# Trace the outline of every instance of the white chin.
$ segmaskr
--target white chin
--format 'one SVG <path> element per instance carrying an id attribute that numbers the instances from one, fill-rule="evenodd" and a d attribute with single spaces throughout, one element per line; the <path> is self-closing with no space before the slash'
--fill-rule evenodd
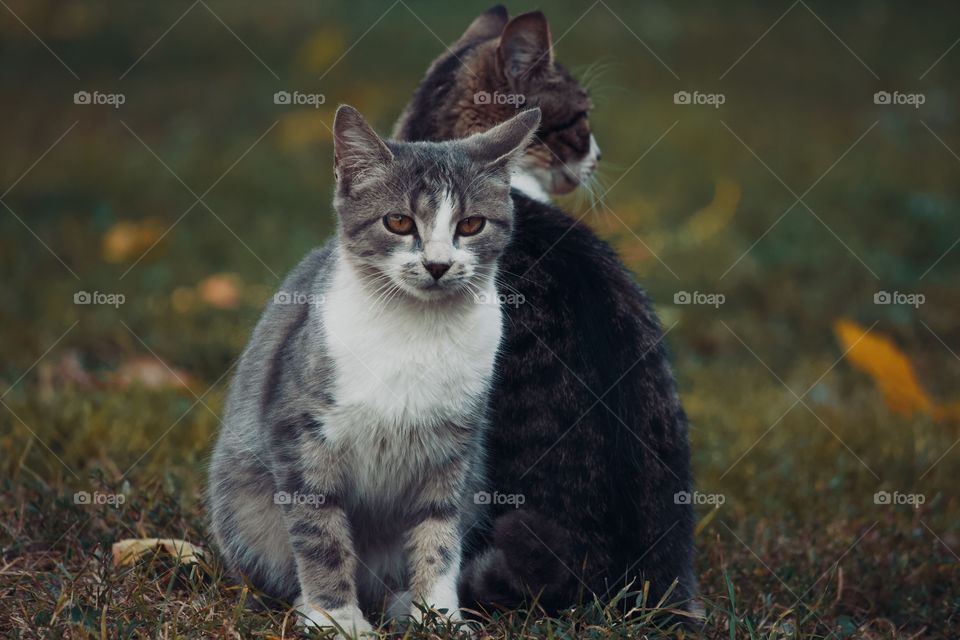
<path id="1" fill-rule="evenodd" d="M 427 301 L 433 301 L 448 298 L 451 294 L 453 290 L 440 286 L 435 286 L 427 288 L 423 288 L 418 286 L 405 283 L 401 283 L 402 290 L 408 295 L 420 300 Z"/>

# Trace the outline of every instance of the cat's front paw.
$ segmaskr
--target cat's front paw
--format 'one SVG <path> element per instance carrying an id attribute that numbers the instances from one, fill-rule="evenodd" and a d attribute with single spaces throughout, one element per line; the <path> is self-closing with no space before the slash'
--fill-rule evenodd
<path id="1" fill-rule="evenodd" d="M 298 623 L 305 628 L 339 628 L 340 632 L 337 636 L 338 639 L 359 638 L 364 635 L 373 635 L 374 630 L 371 624 L 367 622 L 359 608 L 355 605 L 348 605 L 334 609 L 318 609 L 304 602 L 297 603 L 296 610 L 300 614 Z"/>

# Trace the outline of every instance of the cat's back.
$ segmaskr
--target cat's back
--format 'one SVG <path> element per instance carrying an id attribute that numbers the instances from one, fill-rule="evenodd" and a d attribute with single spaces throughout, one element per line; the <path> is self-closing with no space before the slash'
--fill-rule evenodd
<path id="1" fill-rule="evenodd" d="M 513 195 L 517 222 L 513 239 L 503 259 L 504 278 L 510 286 L 530 292 L 533 297 L 528 312 L 542 311 L 555 317 L 556 310 L 571 307 L 575 313 L 588 315 L 584 322 L 597 317 L 604 324 L 624 313 L 639 313 L 645 325 L 653 329 L 659 328 L 646 293 L 636 283 L 611 246 L 595 234 L 589 227 L 553 205 L 532 199 L 515 190 Z"/>

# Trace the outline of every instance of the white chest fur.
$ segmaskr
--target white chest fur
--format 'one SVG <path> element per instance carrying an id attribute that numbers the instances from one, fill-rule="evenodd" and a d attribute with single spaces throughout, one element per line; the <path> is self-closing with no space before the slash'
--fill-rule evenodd
<path id="1" fill-rule="evenodd" d="M 350 266 L 341 263 L 337 268 L 323 306 L 321 315 L 327 350 L 334 362 L 334 396 L 337 408 L 325 420 L 326 438 L 372 446 L 422 428 L 428 428 L 442 421 L 468 419 L 477 406 L 477 400 L 489 386 L 502 331 L 502 315 L 498 304 L 469 302 L 453 308 L 443 304 L 409 300 L 391 303 L 388 307 L 377 306 Z M 492 287 L 487 299 L 496 299 Z"/>

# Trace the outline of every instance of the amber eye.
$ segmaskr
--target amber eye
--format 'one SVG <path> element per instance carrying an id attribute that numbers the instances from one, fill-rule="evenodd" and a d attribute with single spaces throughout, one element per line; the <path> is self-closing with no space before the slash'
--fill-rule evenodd
<path id="1" fill-rule="evenodd" d="M 463 236 L 470 236 L 478 234 L 485 226 L 486 219 L 479 216 L 473 216 L 462 219 L 458 222 L 456 230 L 458 235 Z"/>
<path id="2" fill-rule="evenodd" d="M 400 235 L 408 235 L 415 231 L 415 224 L 413 219 L 409 216 L 401 214 L 389 214 L 383 217 L 384 226 L 393 233 Z"/>

